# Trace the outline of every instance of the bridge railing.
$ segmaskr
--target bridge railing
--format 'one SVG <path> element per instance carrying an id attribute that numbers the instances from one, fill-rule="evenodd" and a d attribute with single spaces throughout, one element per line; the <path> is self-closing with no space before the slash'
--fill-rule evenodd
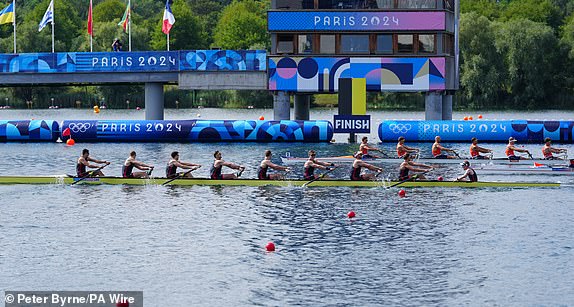
<path id="1" fill-rule="evenodd" d="M 0 74 L 39 73 L 103 73 L 126 72 L 169 72 L 192 71 L 255 71 L 265 72 L 267 68 L 267 55 L 265 50 L 184 50 L 180 51 L 156 51 L 134 52 L 93 52 L 35 53 L 9 54 L 0 54 Z"/>

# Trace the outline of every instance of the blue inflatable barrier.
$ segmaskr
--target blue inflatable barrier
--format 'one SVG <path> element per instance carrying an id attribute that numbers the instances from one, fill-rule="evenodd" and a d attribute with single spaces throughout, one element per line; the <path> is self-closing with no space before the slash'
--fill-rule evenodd
<path id="1" fill-rule="evenodd" d="M 81 142 L 221 142 L 239 142 L 329 142 L 333 136 L 333 125 L 328 121 L 292 121 L 288 120 L 276 121 L 217 120 L 80 120 L 65 120 L 62 125 L 62 132 L 69 127 L 72 139 Z"/>
<path id="2" fill-rule="evenodd" d="M 59 136 L 59 125 L 57 121 L 49 120 L 0 120 L 0 142 L 37 142 L 56 141 Z"/>
<path id="3" fill-rule="evenodd" d="M 507 142 L 510 136 L 521 142 L 543 143 L 544 138 L 549 137 L 555 142 L 564 143 L 573 143 L 573 135 L 574 121 L 536 121 L 522 120 L 500 121 L 428 121 L 406 120 L 399 120 L 395 121 L 383 121 L 380 125 L 378 131 L 381 142 L 396 142 L 399 136 L 403 136 L 410 142 L 434 142 L 435 136 L 441 136 L 443 141 L 452 142 L 470 142 L 471 138 L 475 137 L 482 142 Z"/>

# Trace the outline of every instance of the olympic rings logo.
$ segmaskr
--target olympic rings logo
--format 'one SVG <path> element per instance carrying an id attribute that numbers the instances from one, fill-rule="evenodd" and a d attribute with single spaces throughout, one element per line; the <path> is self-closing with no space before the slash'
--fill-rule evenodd
<path id="1" fill-rule="evenodd" d="M 395 134 L 404 134 L 411 130 L 412 129 L 412 125 L 410 124 L 394 124 L 394 123 L 389 125 L 389 129 Z"/>
<path id="2" fill-rule="evenodd" d="M 70 123 L 68 126 L 68 127 L 72 132 L 76 133 L 80 132 L 83 133 L 88 131 L 92 126 L 92 124 L 90 123 Z"/>

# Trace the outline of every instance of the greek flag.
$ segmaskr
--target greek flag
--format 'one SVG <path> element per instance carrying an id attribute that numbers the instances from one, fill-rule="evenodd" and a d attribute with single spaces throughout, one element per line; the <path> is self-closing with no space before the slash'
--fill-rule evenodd
<path id="1" fill-rule="evenodd" d="M 51 22 L 53 23 L 53 9 L 54 5 L 53 4 L 53 0 L 51 0 L 51 1 L 48 8 L 43 17 L 39 25 L 39 27 L 38 31 L 40 32 L 47 24 Z"/>

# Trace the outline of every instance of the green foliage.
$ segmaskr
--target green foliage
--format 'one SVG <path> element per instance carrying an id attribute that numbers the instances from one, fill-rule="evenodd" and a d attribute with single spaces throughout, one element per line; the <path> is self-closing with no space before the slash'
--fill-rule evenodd
<path id="1" fill-rule="evenodd" d="M 126 8 L 126 4 L 119 0 L 107 0 L 93 6 L 93 19 L 95 24 L 105 22 L 109 22 L 116 21 L 116 25 L 123 15 Z"/>
<path id="2" fill-rule="evenodd" d="M 513 107 L 525 107 L 534 108 L 538 105 L 544 105 L 544 102 L 553 96 L 552 90 L 557 73 L 555 52 L 558 48 L 558 41 L 552 28 L 546 25 L 526 19 L 516 19 L 503 24 L 497 25 L 496 38 L 496 48 L 503 56 L 505 62 L 507 79 L 505 83 L 507 91 L 513 96 L 510 102 Z"/>
<path id="3" fill-rule="evenodd" d="M 250 49 L 251 46 L 258 44 L 269 45 L 269 37 L 267 33 L 265 13 L 266 7 L 264 3 L 254 0 L 247 0 L 243 1 L 236 1 L 225 8 L 222 14 L 215 30 L 215 37 L 214 46 L 226 49 Z"/>
<path id="4" fill-rule="evenodd" d="M 491 21 L 475 12 L 461 15 L 461 30 L 460 34 L 461 56 L 461 95 L 465 98 L 469 105 L 478 108 L 487 106 L 491 103 L 499 100 L 505 74 L 504 67 L 501 54 L 498 53 L 495 47 L 495 41 L 494 28 Z"/>

